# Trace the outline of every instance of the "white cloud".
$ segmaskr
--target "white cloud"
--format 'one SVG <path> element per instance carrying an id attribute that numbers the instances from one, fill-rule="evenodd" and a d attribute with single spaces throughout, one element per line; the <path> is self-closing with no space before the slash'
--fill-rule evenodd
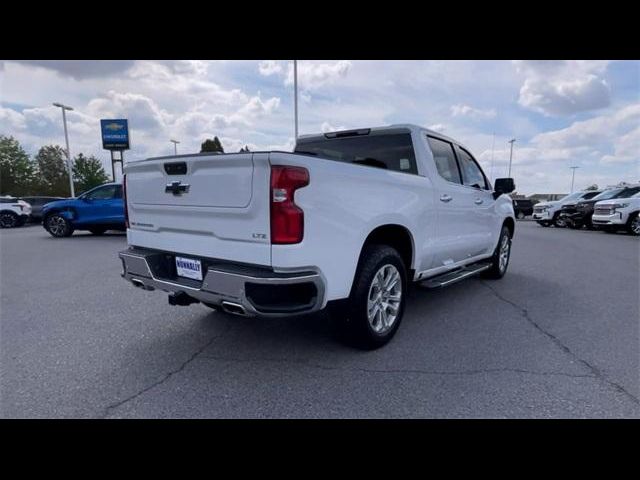
<path id="1" fill-rule="evenodd" d="M 283 69 L 280 63 L 276 61 L 271 60 L 267 60 L 259 63 L 259 73 L 264 76 L 269 76 L 280 73 L 284 70 Z"/>
<path id="2" fill-rule="evenodd" d="M 316 63 L 308 61 L 298 61 L 298 77 L 299 85 L 302 90 L 312 90 L 317 89 L 325 85 L 331 84 L 344 77 L 348 74 L 352 67 L 351 61 L 342 60 L 331 63 Z M 293 85 L 293 65 L 289 62 L 287 73 L 285 80 L 285 85 Z"/>
<path id="3" fill-rule="evenodd" d="M 444 124 L 437 123 L 439 124 L 434 124 L 426 126 L 427 129 L 437 132 L 441 132 L 442 133 L 445 129 L 446 128 Z"/>
<path id="4" fill-rule="evenodd" d="M 451 107 L 451 112 L 452 116 L 457 117 L 457 116 L 468 117 L 475 119 L 483 119 L 494 118 L 496 115 L 496 109 L 488 109 L 484 110 L 475 108 L 468 105 L 462 104 L 458 104 Z"/>
<path id="5" fill-rule="evenodd" d="M 521 88 L 518 102 L 524 107 L 546 115 L 570 115 L 578 112 L 604 108 L 610 104 L 611 90 L 609 84 L 602 76 L 606 69 L 608 62 L 598 61 L 516 61 L 516 70 L 524 76 L 524 82 Z"/>
<path id="6" fill-rule="evenodd" d="M 328 122 L 323 122 L 320 127 L 321 132 L 324 133 L 346 130 L 346 127 L 342 126 L 334 126 L 332 125 Z"/>

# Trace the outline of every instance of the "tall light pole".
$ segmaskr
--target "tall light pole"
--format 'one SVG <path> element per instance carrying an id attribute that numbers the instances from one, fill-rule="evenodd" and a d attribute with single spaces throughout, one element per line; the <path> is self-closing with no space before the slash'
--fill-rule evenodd
<path id="1" fill-rule="evenodd" d="M 298 92 L 297 69 L 297 60 L 294 60 L 294 64 L 293 69 L 294 67 L 294 115 L 295 119 L 294 136 L 294 141 L 298 142 L 297 141 L 298 135 Z"/>
<path id="2" fill-rule="evenodd" d="M 68 173 L 69 177 L 70 189 L 71 197 L 75 197 L 72 172 L 71 157 L 70 153 L 67 127 L 66 118 L 66 112 L 67 110 L 71 111 L 73 108 L 69 106 L 64 105 L 60 103 L 53 103 L 53 106 L 58 107 L 62 109 L 62 113 L 66 146 L 66 150 Z"/>
<path id="3" fill-rule="evenodd" d="M 172 142 L 174 145 L 174 155 L 178 156 L 177 155 L 177 144 L 178 144 L 181 142 L 173 139 L 171 139 L 170 142 Z"/>
<path id="4" fill-rule="evenodd" d="M 507 143 L 510 143 L 510 153 L 509 166 L 508 175 L 507 177 L 511 178 L 511 169 L 512 163 L 513 149 L 513 145 L 516 140 L 517 139 L 513 138 Z"/>
<path id="5" fill-rule="evenodd" d="M 571 166 L 570 169 L 572 169 L 572 176 L 571 189 L 571 193 L 573 193 L 574 187 L 575 171 L 577 168 L 581 168 L 578 166 Z"/>
<path id="6" fill-rule="evenodd" d="M 494 157 L 495 137 L 495 131 L 493 134 L 492 146 L 491 157 L 491 170 L 490 177 L 492 180 L 493 182 L 493 175 L 494 161 Z"/>

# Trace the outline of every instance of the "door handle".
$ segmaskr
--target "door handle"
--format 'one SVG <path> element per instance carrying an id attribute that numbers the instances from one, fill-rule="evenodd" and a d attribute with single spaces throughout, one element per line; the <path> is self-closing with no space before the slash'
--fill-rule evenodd
<path id="1" fill-rule="evenodd" d="M 445 202 L 445 203 L 451 201 L 452 199 L 452 197 L 446 194 L 442 194 L 440 198 L 440 201 Z"/>
<path id="2" fill-rule="evenodd" d="M 477 198 L 474 203 L 478 205 L 479 205 L 483 203 L 483 200 L 479 198 Z"/>

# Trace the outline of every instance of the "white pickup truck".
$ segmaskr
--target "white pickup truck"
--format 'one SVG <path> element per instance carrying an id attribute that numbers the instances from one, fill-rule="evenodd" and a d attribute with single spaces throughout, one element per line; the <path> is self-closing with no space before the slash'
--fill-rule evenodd
<path id="1" fill-rule="evenodd" d="M 199 154 L 156 158 L 128 163 L 124 172 L 128 249 L 119 254 L 123 264 L 123 277 L 141 289 L 169 291 L 169 304 L 186 305 L 199 302 L 228 313 L 262 317 L 294 315 L 319 311 L 329 305 L 336 306 L 333 314 L 363 349 L 380 347 L 394 335 L 402 319 L 409 282 L 421 282 L 428 287 L 441 287 L 475 274 L 500 279 L 508 267 L 515 221 L 512 199 L 507 194 L 514 190 L 513 179 L 498 179 L 493 188 L 469 150 L 447 136 L 413 125 L 397 125 L 299 137 L 294 152 L 271 151 L 229 154 Z"/>

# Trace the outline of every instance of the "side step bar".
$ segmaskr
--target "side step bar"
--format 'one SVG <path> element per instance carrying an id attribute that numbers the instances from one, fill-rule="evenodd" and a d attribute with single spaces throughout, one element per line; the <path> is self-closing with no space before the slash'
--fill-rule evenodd
<path id="1" fill-rule="evenodd" d="M 447 272 L 426 280 L 419 282 L 420 285 L 427 288 L 436 288 L 448 286 L 464 279 L 480 273 L 491 268 L 491 263 L 483 262 L 485 263 L 479 263 L 467 266 L 452 272 Z"/>

